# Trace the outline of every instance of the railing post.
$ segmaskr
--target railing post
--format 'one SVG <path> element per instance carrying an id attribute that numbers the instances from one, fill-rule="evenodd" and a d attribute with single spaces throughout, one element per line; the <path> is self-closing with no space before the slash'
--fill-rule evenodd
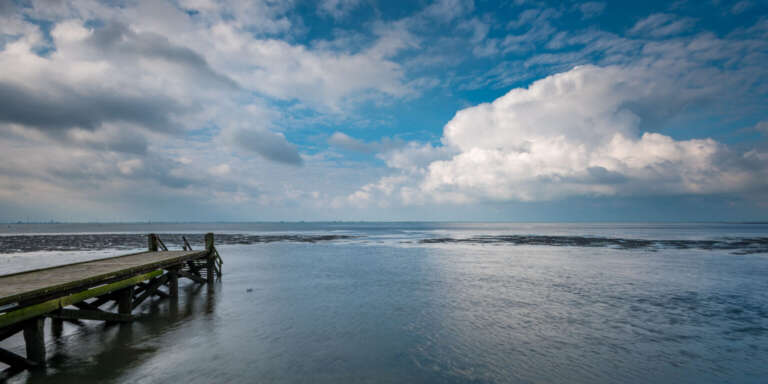
<path id="1" fill-rule="evenodd" d="M 148 237 L 148 251 L 153 252 L 157 252 L 158 250 L 158 239 L 156 234 L 149 234 Z"/>
<path id="2" fill-rule="evenodd" d="M 27 321 L 24 326 L 23 333 L 25 341 L 27 359 L 35 363 L 40 367 L 45 366 L 46 357 L 46 353 L 44 337 L 44 317 L 41 316 Z"/>
<path id="3" fill-rule="evenodd" d="M 214 240 L 214 233 L 207 233 L 205 236 L 205 243 L 207 254 L 207 284 L 213 284 L 214 280 L 215 269 L 214 263 L 215 263 Z"/>

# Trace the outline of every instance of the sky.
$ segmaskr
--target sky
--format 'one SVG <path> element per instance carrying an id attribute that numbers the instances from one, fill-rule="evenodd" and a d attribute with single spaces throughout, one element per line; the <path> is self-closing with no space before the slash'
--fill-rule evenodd
<path id="1" fill-rule="evenodd" d="M 768 0 L 628 1 L 504 1 L 254 0 L 96 1 L 0 0 L 0 221 L 321 221 L 325 220 L 568 221 L 768 221 Z"/>

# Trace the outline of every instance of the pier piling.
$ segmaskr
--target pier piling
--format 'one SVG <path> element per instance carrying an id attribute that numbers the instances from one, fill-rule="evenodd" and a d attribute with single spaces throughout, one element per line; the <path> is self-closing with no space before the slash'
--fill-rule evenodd
<path id="1" fill-rule="evenodd" d="M 173 268 L 168 270 L 167 274 L 168 276 L 168 281 L 169 293 L 170 297 L 174 298 L 178 298 L 178 268 Z"/>
<path id="2" fill-rule="evenodd" d="M 31 361 L 38 366 L 44 366 L 46 358 L 46 353 L 44 335 L 44 322 L 45 318 L 41 316 L 27 321 L 24 326 L 23 333 L 25 339 L 27 360 Z"/>
<path id="3" fill-rule="evenodd" d="M 134 288 L 135 287 L 131 286 L 118 291 L 117 297 L 118 295 L 118 313 L 122 314 L 126 314 L 130 315 L 132 311 L 133 307 L 133 300 Z"/>
<path id="4" fill-rule="evenodd" d="M 214 233 L 207 233 L 205 236 L 205 240 L 207 255 L 207 261 L 206 265 L 207 271 L 207 283 L 212 285 L 214 281 L 215 271 L 215 261 L 214 238 Z"/>

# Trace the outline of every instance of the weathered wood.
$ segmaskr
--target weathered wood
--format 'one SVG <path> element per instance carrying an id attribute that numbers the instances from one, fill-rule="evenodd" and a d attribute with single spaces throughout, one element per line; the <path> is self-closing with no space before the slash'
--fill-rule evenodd
<path id="1" fill-rule="evenodd" d="M 144 282 L 144 283 L 137 284 L 134 288 L 133 294 L 134 298 L 139 296 L 141 294 L 149 287 L 149 283 L 148 282 Z"/>
<path id="2" fill-rule="evenodd" d="M 223 277 L 222 276 L 222 268 L 223 262 L 219 254 L 217 249 L 213 246 L 213 250 L 215 254 L 216 267 L 216 271 L 219 278 Z"/>
<path id="3" fill-rule="evenodd" d="M 178 297 L 178 273 L 177 275 L 178 268 L 167 270 L 169 292 L 169 296 L 174 298 Z"/>
<path id="4" fill-rule="evenodd" d="M 183 244 L 183 249 L 188 251 L 192 251 L 193 250 L 191 246 L 187 240 L 185 236 L 182 236 Z"/>
<path id="5" fill-rule="evenodd" d="M 63 319 L 91 320 L 117 322 L 129 322 L 135 319 L 133 315 L 121 313 L 114 313 L 98 310 L 97 311 L 87 310 L 61 309 L 51 313 L 48 316 L 55 319 Z"/>
<path id="6" fill-rule="evenodd" d="M 204 284 L 206 283 L 206 280 L 199 276 L 182 270 L 177 271 L 178 276 L 187 278 L 199 283 Z"/>
<path id="7" fill-rule="evenodd" d="M 215 278 L 214 261 L 212 258 L 209 258 L 207 264 L 207 269 L 206 273 L 207 281 L 208 285 L 213 283 Z"/>
<path id="8" fill-rule="evenodd" d="M 94 307 L 98 308 L 110 301 L 111 301 L 115 300 L 114 293 L 110 293 L 99 297 L 94 301 L 90 304 Z"/>
<path id="9" fill-rule="evenodd" d="M 156 252 L 159 250 L 158 247 L 158 238 L 156 234 L 149 234 L 148 237 L 148 251 L 151 252 Z"/>
<path id="10" fill-rule="evenodd" d="M 54 337 L 57 338 L 61 337 L 63 333 L 63 325 L 64 319 L 52 318 L 51 321 L 51 332 Z"/>
<path id="11" fill-rule="evenodd" d="M 206 233 L 204 237 L 205 241 L 205 247 L 206 251 L 210 252 L 214 246 L 214 234 L 212 233 Z"/>
<path id="12" fill-rule="evenodd" d="M 123 314 L 130 314 L 132 310 L 133 306 L 133 298 L 134 290 L 133 286 L 129 286 L 117 292 L 118 298 L 118 313 Z"/>
<path id="13" fill-rule="evenodd" d="M 19 368 L 23 369 L 36 367 L 34 366 L 38 365 L 34 362 L 12 352 L 6 350 L 0 347 L 0 361 L 14 368 Z M 4 382 L 1 379 L 0 382 Z"/>
<path id="14" fill-rule="evenodd" d="M 24 325 L 23 335 L 25 340 L 27 360 L 29 360 L 39 365 L 45 365 L 46 353 L 44 335 L 44 317 L 37 317 L 27 321 Z"/>
<path id="15" fill-rule="evenodd" d="M 164 251 L 168 251 L 168 249 L 167 247 L 162 240 L 158 237 L 156 237 L 159 247 L 159 249 Z"/>
<path id="16" fill-rule="evenodd" d="M 193 260 L 189 260 L 188 262 L 187 260 L 187 265 L 191 273 L 200 276 L 200 268 Z"/>
<path id="17" fill-rule="evenodd" d="M 67 306 L 80 302 L 89 298 L 103 295 L 127 287 L 131 286 L 139 282 L 153 278 L 162 274 L 162 270 L 157 270 L 152 272 L 140 275 L 114 283 L 109 284 L 93 288 L 71 295 L 51 300 L 31 306 L 18 309 L 8 313 L 0 314 L 0 328 L 2 328 L 25 320 L 34 318 Z"/>
<path id="18" fill-rule="evenodd" d="M 133 301 L 133 308 L 137 308 L 140 304 L 152 295 L 158 292 L 158 288 L 168 279 L 167 274 L 152 280 L 146 290 L 138 297 Z"/>
<path id="19" fill-rule="evenodd" d="M 207 233 L 205 236 L 206 251 L 208 252 L 207 259 L 207 284 L 213 284 L 215 271 L 214 270 L 215 255 L 214 250 L 214 233 Z"/>
<path id="20" fill-rule="evenodd" d="M 0 306 L 7 304 L 20 303 L 31 305 L 71 293 L 79 292 L 86 288 L 119 280 L 158 269 L 180 264 L 188 260 L 192 260 L 206 257 L 205 251 L 170 251 L 168 252 L 142 253 L 67 265 L 15 274 L 0 276 Z"/>
<path id="21" fill-rule="evenodd" d="M 16 324 L 14 325 L 0 329 L 0 341 L 2 341 L 10 337 L 23 330 L 23 324 Z"/>
<path id="22" fill-rule="evenodd" d="M 206 235 L 206 248 L 202 251 L 192 251 L 188 242 L 183 237 L 185 251 L 168 251 L 164 243 L 154 234 L 148 235 L 148 248 L 152 251 L 13 274 L 0 276 L 0 341 L 22 331 L 27 351 L 27 358 L 1 353 L 13 362 L 12 367 L 0 373 L 0 383 L 3 376 L 20 366 L 29 367 L 35 364 L 41 367 L 45 364 L 45 349 L 43 325 L 46 317 L 52 318 L 51 332 L 58 337 L 63 333 L 63 321 L 82 325 L 81 319 L 114 322 L 126 322 L 134 319 L 130 312 L 153 294 L 163 297 L 178 296 L 178 277 L 184 277 L 200 283 L 211 283 L 215 274 L 221 275 L 221 258 L 213 244 L 213 233 Z M 118 313 L 108 312 L 98 308 L 113 299 L 118 307 Z M 189 264 L 189 272 L 182 269 L 184 263 Z M 160 288 L 167 284 L 169 294 Z M 206 279 L 200 273 L 204 267 Z M 78 309 L 64 308 L 72 305 Z M 161 248 L 167 251 L 156 252 Z M 169 271 L 163 275 L 163 269 Z"/>
<path id="23" fill-rule="evenodd" d="M 84 301 L 81 302 L 72 304 L 76 307 L 82 310 L 99 310 L 99 308 L 94 306 Z"/>

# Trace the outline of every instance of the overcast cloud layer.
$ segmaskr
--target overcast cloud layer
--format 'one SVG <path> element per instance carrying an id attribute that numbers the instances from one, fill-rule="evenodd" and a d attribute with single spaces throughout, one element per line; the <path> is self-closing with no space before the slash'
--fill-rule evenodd
<path id="1" fill-rule="evenodd" d="M 657 4 L 627 15 L 620 2 L 565 2 L 546 5 L 523 1 L 498 6 L 457 0 L 402 5 L 396 12 L 375 2 L 327 0 L 316 4 L 299 2 L 182 0 L 176 1 L 0 1 L 0 220 L 124 220 L 521 219 L 559 220 L 572 218 L 552 213 L 552 207 L 586 204 L 621 213 L 604 217 L 629 219 L 646 205 L 671 199 L 690 205 L 703 200 L 714 212 L 710 219 L 761 219 L 768 213 L 768 66 L 768 15 L 764 1 Z M 684 208 L 653 217 L 673 220 L 686 218 Z"/>

